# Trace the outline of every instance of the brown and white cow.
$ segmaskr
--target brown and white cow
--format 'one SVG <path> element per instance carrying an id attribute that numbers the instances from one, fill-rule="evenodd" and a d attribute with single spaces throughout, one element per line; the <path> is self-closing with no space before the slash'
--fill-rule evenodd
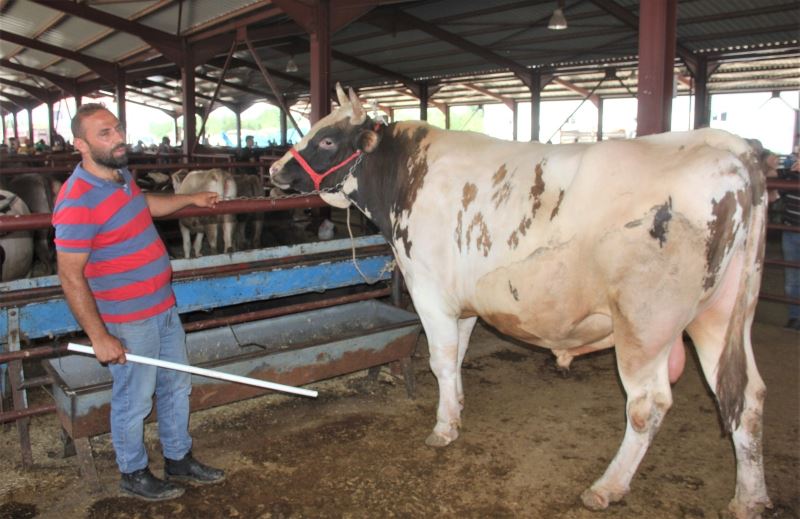
<path id="1" fill-rule="evenodd" d="M 736 493 L 729 507 L 738 518 L 757 517 L 770 502 L 765 486 L 761 443 L 762 411 L 766 389 L 754 363 L 750 332 L 760 283 L 765 235 L 765 182 L 757 154 L 746 141 L 725 132 L 712 130 L 656 135 L 633 140 L 559 146 L 501 141 L 477 133 L 444 131 L 421 122 L 400 122 L 382 128 L 367 117 L 351 89 L 349 98 L 337 87 L 341 107 L 315 125 L 304 139 L 270 169 L 273 184 L 307 193 L 317 186 L 332 191 L 321 195 L 334 206 L 355 205 L 377 225 L 392 247 L 430 344 L 430 364 L 440 386 L 436 425 L 425 443 L 443 447 L 457 438 L 464 399 L 460 369 L 477 316 L 514 338 L 552 349 L 563 367 L 576 355 L 615 346 L 620 377 L 627 395 L 627 426 L 620 449 L 604 474 L 581 495 L 585 506 L 600 510 L 621 499 L 672 401 L 670 382 L 678 378 L 684 362 L 683 330 L 691 335 L 706 377 L 717 398 L 724 424 L 732 434 L 737 462 Z"/>
<path id="2" fill-rule="evenodd" d="M 190 259 L 190 252 L 191 234 L 196 234 L 193 247 L 195 257 L 200 257 L 203 237 L 205 235 L 213 255 L 218 251 L 217 241 L 219 228 L 221 222 L 223 233 L 224 252 L 232 252 L 236 215 L 226 214 L 227 215 L 183 218 L 178 221 L 182 237 L 184 257 Z M 216 192 L 219 196 L 219 200 L 225 200 L 236 198 L 237 194 L 236 184 L 231 173 L 220 169 L 197 170 L 186 173 L 184 169 L 171 174 L 175 194 L 185 194 L 206 191 Z"/>

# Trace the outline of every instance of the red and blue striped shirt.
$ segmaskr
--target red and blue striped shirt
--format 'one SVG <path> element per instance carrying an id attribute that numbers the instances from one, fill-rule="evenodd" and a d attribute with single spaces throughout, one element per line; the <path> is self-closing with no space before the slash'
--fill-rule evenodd
<path id="1" fill-rule="evenodd" d="M 167 251 L 154 226 L 145 198 L 127 169 L 120 170 L 124 183 L 118 183 L 93 176 L 79 164 L 62 188 L 56 201 L 52 222 L 55 228 L 55 243 L 57 250 L 70 253 L 90 253 L 84 272 L 95 299 L 102 319 L 110 323 L 129 322 L 149 318 L 170 308 L 176 303 L 171 284 L 172 271 Z"/>

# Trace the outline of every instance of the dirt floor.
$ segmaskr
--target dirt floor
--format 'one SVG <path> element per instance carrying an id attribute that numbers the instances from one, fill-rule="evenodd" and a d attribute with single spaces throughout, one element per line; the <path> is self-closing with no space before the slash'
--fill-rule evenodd
<path id="1" fill-rule="evenodd" d="M 434 423 L 437 388 L 427 365 L 427 345 L 422 337 L 414 360 L 418 387 L 416 400 L 407 399 L 403 383 L 385 371 L 372 383 L 363 372 L 314 385 L 322 395 L 316 400 L 271 395 L 191 415 L 196 457 L 227 470 L 227 480 L 214 486 L 189 487 L 184 496 L 171 502 L 147 503 L 117 494 L 118 477 L 108 434 L 91 439 L 104 492 L 93 496 L 80 476 L 76 457 L 63 458 L 56 417 L 49 415 L 32 420 L 35 467 L 24 472 L 20 467 L 16 428 L 0 428 L 0 518 L 294 518 L 357 517 L 716 518 L 734 493 L 734 454 L 729 438 L 722 435 L 715 406 L 692 357 L 674 389 L 674 405 L 634 479 L 631 494 L 605 512 L 591 512 L 580 505 L 579 494 L 601 474 L 619 446 L 624 428 L 624 400 L 610 351 L 575 360 L 571 375 L 564 379 L 552 369 L 548 351 L 521 347 L 478 325 L 464 368 L 466 406 L 461 437 L 445 449 L 428 448 L 423 442 Z M 765 413 L 764 444 L 767 481 L 774 507 L 765 517 L 792 518 L 800 515 L 800 388 L 798 384 L 800 335 L 769 324 L 756 324 L 755 339 L 758 364 L 769 389 Z M 154 426 L 147 426 L 147 440 L 156 474 L 162 469 Z"/>

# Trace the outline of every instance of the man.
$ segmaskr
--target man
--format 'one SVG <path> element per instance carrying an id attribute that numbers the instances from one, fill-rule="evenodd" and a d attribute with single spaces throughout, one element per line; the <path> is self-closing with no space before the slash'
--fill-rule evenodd
<path id="1" fill-rule="evenodd" d="M 784 207 L 782 218 L 783 224 L 800 228 L 800 193 L 794 189 L 783 193 Z M 794 262 L 800 261 L 800 232 L 786 230 L 782 231 L 782 251 L 784 260 Z M 785 280 L 784 287 L 786 296 L 793 299 L 800 299 L 800 269 L 788 267 L 785 270 Z M 800 332 L 800 305 L 790 304 L 787 323 L 785 327 Z M 797 181 L 800 177 L 800 161 L 790 157 L 788 171 L 784 176 L 785 179 Z"/>
<path id="2" fill-rule="evenodd" d="M 239 152 L 238 161 L 245 162 L 258 163 L 260 154 L 260 152 L 255 145 L 254 137 L 251 134 L 245 137 L 245 147 Z M 243 168 L 239 168 L 240 173 L 247 174 L 258 174 L 258 169 L 255 167 L 245 167 Z"/>
<path id="3" fill-rule="evenodd" d="M 85 104 L 80 107 L 72 121 L 75 148 L 81 153 L 82 160 L 62 188 L 57 199 L 53 217 L 59 274 L 64 294 L 72 312 L 90 340 L 98 361 L 108 365 L 112 375 L 111 434 L 121 478 L 120 487 L 122 491 L 147 500 L 171 499 L 181 495 L 184 489 L 167 480 L 180 479 L 202 483 L 216 482 L 224 478 L 224 471 L 203 465 L 191 456 L 192 441 L 188 431 L 190 374 L 126 362 L 126 352 L 187 364 L 185 336 L 175 305 L 175 299 L 171 286 L 171 268 L 166 248 L 155 230 L 151 216 L 162 216 L 192 204 L 202 207 L 214 207 L 218 194 L 209 192 L 163 196 L 141 193 L 127 168 L 127 154 L 124 130 L 117 118 L 101 104 Z M 160 438 L 165 462 L 165 480 L 157 479 L 148 468 L 148 459 L 143 440 L 143 421 L 150 414 L 154 392 L 156 396 Z"/>

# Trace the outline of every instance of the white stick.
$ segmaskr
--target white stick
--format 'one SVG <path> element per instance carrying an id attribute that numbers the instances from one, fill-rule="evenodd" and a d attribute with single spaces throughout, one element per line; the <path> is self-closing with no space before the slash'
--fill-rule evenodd
<path id="1" fill-rule="evenodd" d="M 242 376 L 235 375 L 213 370 L 187 365 L 126 353 L 126 359 L 132 362 L 149 365 L 186 372 L 206 377 L 224 380 L 239 383 L 316 398 L 319 395 L 317 391 L 299 388 Z M 94 355 L 94 351 L 91 347 L 72 343 L 69 343 L 67 349 L 70 351 Z"/>

